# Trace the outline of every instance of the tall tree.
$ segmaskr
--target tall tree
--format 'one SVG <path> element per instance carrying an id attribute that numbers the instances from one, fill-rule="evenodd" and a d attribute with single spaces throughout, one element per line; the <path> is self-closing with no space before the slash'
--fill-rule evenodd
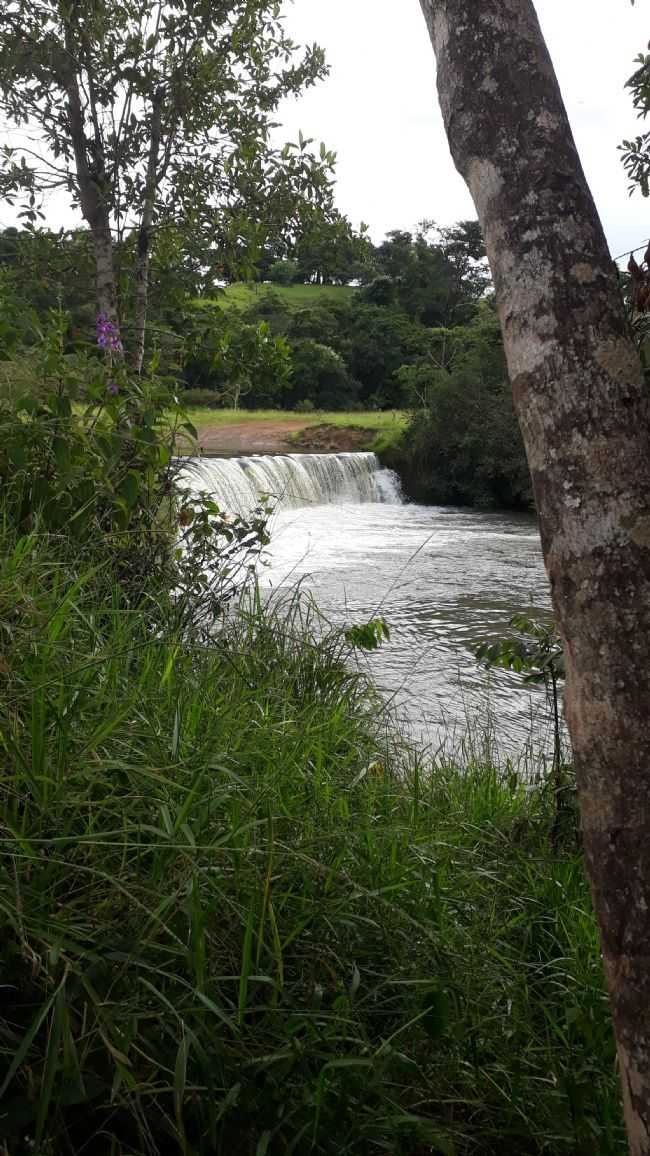
<path id="1" fill-rule="evenodd" d="M 426 325 L 455 325 L 473 316 L 476 304 L 489 286 L 489 276 L 485 267 L 485 252 L 478 222 L 461 222 L 449 229 L 439 229 L 434 222 L 422 221 L 414 238 L 411 233 L 398 230 L 390 231 L 383 242 L 374 250 L 373 259 L 363 274 L 367 282 L 373 272 L 379 284 L 372 284 L 367 299 L 382 303 L 393 300 L 410 316 Z M 387 296 L 388 278 L 393 286 L 393 292 Z"/>
<path id="2" fill-rule="evenodd" d="M 611 997 L 631 1153 L 650 1153 L 650 726 L 650 401 L 600 221 L 583 173 L 554 71 L 531 0 L 420 0 L 437 59 L 439 98 L 452 154 L 474 197 L 492 268 L 516 410 L 521 424 L 538 509 L 544 554 L 567 659 L 566 705 L 579 786 L 585 847 Z"/>
<path id="3" fill-rule="evenodd" d="M 264 221 L 272 217 L 294 226 L 304 204 L 330 203 L 332 155 L 323 147 L 317 159 L 304 139 L 279 151 L 268 143 L 273 113 L 281 99 L 315 82 L 326 73 L 323 53 L 315 44 L 300 55 L 284 29 L 277 0 L 6 0 L 0 24 L 0 111 L 15 125 L 38 138 L 38 147 L 5 148 L 0 190 L 10 195 L 27 194 L 26 216 L 36 218 L 39 192 L 63 187 L 80 208 L 92 234 L 96 264 L 98 308 L 115 327 L 119 323 L 114 244 L 134 236 L 133 300 L 128 337 L 133 364 L 139 369 L 143 358 L 151 250 L 154 237 L 163 227 L 185 232 L 189 245 L 210 252 L 216 238 L 223 252 L 241 251 L 244 241 L 264 242 Z"/>

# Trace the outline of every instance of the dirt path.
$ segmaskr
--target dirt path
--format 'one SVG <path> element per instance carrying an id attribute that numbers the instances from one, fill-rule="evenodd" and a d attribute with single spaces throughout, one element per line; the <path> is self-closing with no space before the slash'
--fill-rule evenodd
<path id="1" fill-rule="evenodd" d="M 260 453 L 280 453 L 293 451 L 334 452 L 353 451 L 365 448 L 375 437 L 374 431 L 357 427 L 339 427 L 323 424 L 314 426 L 306 423 L 304 419 L 297 417 L 289 419 L 252 421 L 225 426 L 202 426 L 199 431 L 199 442 L 203 451 L 209 454 L 240 455 Z"/>
<path id="2" fill-rule="evenodd" d="M 290 435 L 304 428 L 306 422 L 297 416 L 295 419 L 252 421 L 225 426 L 204 426 L 199 431 L 199 443 L 204 452 L 217 454 L 280 453 L 290 448 Z"/>

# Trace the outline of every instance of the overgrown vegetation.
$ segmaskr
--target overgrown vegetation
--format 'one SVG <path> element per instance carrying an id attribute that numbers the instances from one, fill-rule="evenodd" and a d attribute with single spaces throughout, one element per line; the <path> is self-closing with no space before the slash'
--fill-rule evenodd
<path id="1" fill-rule="evenodd" d="M 245 602 L 212 648 L 195 645 L 178 628 L 174 607 L 157 603 L 155 637 L 141 606 L 136 614 L 109 580 L 103 605 L 97 602 L 95 574 L 62 568 L 44 537 L 34 535 L 3 546 L 0 598 L 11 633 L 3 638 L 2 947 L 5 1008 L 0 1033 L 4 1069 L 1 1131 L 9 1152 L 76 1153 L 90 1143 L 94 1152 L 303 1152 L 612 1153 L 622 1150 L 616 1074 L 594 922 L 575 838 L 553 853 L 548 842 L 553 807 L 547 796 L 489 768 L 427 767 L 388 751 L 374 693 L 348 666 L 347 648 L 337 635 L 318 640 L 315 620 L 300 599 L 280 617 Z"/>
<path id="2" fill-rule="evenodd" d="M 175 496 L 169 452 L 175 426 L 148 417 L 154 395 L 158 413 L 174 411 L 160 381 L 132 377 L 113 361 L 112 338 L 102 320 L 103 362 L 61 353 L 61 318 L 55 318 L 43 362 L 41 398 L 4 402 L 0 550 L 0 824 L 0 953 L 4 991 L 0 1029 L 0 1135 L 6 1156 L 104 1154 L 402 1153 L 517 1154 L 619 1152 L 622 1142 L 618 1089 L 606 998 L 574 814 L 557 831 L 553 790 L 521 783 L 508 768 L 432 764 L 398 741 L 374 688 L 356 671 L 351 646 L 377 645 L 387 632 L 382 622 L 331 633 L 300 590 L 288 605 L 262 604 L 248 571 L 266 541 L 263 509 L 247 522 L 230 518 L 207 497 Z"/>
<path id="3" fill-rule="evenodd" d="M 524 509 L 532 505 L 530 478 L 517 419 L 514 414 L 498 319 L 492 303 L 484 302 L 470 325 L 435 331 L 428 354 L 413 365 L 400 369 L 400 378 L 415 407 L 408 430 L 396 452 L 389 459 L 403 477 L 408 491 L 420 501 Z"/>

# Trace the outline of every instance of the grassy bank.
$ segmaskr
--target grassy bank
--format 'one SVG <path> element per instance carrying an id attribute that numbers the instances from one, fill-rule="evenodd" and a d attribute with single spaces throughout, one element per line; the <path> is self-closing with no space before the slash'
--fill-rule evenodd
<path id="1" fill-rule="evenodd" d="M 350 286 L 313 285 L 299 284 L 285 286 L 267 283 L 242 283 L 225 286 L 223 290 L 217 297 L 204 299 L 206 304 L 215 304 L 222 307 L 234 307 L 244 310 L 259 302 L 271 294 L 276 295 L 287 305 L 299 308 L 333 302 L 350 300 L 355 295 L 355 289 Z"/>
<path id="2" fill-rule="evenodd" d="M 346 411 L 316 411 L 306 414 L 300 414 L 293 411 L 196 408 L 189 407 L 187 412 L 200 437 L 207 431 L 226 428 L 233 425 L 268 423 L 270 429 L 276 423 L 295 423 L 295 432 L 308 428 L 325 425 L 341 428 L 348 427 L 373 431 L 376 435 L 369 445 L 370 449 L 381 453 L 398 442 L 406 426 L 408 416 L 400 411 L 370 411 L 366 412 Z"/>
<path id="3" fill-rule="evenodd" d="M 617 1077 L 594 922 L 574 831 L 551 840 L 552 800 L 489 767 L 429 766 L 385 738 L 385 720 L 372 688 L 352 670 L 341 635 L 322 636 L 310 606 L 299 598 L 279 615 L 245 603 L 209 650 L 178 628 L 173 603 L 126 605 L 108 578 L 58 560 L 46 541 L 34 535 L 0 549 L 3 693 L 0 705 L 2 855 L 0 933 L 4 1009 L 0 1025 L 0 1138 L 7 1154 L 235 1154 L 369 1153 L 522 1156 L 623 1153 Z"/>
<path id="4" fill-rule="evenodd" d="M 337 426 L 352 426 L 380 431 L 391 430 L 396 427 L 402 428 L 406 424 L 407 416 L 400 411 L 316 411 L 309 413 L 301 413 L 285 410 L 263 410 L 195 408 L 190 407 L 187 411 L 191 421 L 199 428 L 205 424 L 220 427 L 236 424 L 245 424 L 250 422 L 295 420 L 298 425 L 305 427 L 324 423 Z"/>

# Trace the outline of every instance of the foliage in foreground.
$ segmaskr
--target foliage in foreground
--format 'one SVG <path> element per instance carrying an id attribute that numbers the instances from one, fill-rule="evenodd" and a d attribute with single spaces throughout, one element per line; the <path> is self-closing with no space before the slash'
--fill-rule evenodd
<path id="1" fill-rule="evenodd" d="M 0 1134 L 8 1154 L 137 1153 L 459 1153 L 611 1153 L 623 1151 L 616 1072 L 594 922 L 573 832 L 554 854 L 548 844 L 553 802 L 488 768 L 427 767 L 387 749 L 376 696 L 350 667 L 347 646 L 338 634 L 319 639 L 320 625 L 300 598 L 279 613 L 244 603 L 209 649 L 180 629 L 173 601 L 156 609 L 156 629 L 109 584 L 99 602 L 96 577 L 58 564 L 46 539 L 36 535 L 2 542 L 0 604 L 2 668 L 0 941 L 4 1010 L 0 1023 Z"/>
<path id="2" fill-rule="evenodd" d="M 385 721 L 375 692 L 353 669 L 349 643 L 366 646 L 387 633 L 384 623 L 329 636 L 302 597 L 276 610 L 245 589 L 237 609 L 223 612 L 266 540 L 264 510 L 245 523 L 228 517 L 207 497 L 175 496 L 170 452 L 181 421 L 159 382 L 131 378 L 123 366 L 63 357 L 60 325 L 53 324 L 43 355 L 42 394 L 2 403 L 0 557 L 0 808 L 2 868 L 0 875 L 0 1139 L 4 1156 L 76 1156 L 87 1148 L 98 1156 L 328 1153 L 459 1154 L 614 1153 L 621 1143 L 617 1080 L 595 931 L 569 808 L 559 831 L 552 799 L 488 768 L 427 767 L 384 735 Z"/>

